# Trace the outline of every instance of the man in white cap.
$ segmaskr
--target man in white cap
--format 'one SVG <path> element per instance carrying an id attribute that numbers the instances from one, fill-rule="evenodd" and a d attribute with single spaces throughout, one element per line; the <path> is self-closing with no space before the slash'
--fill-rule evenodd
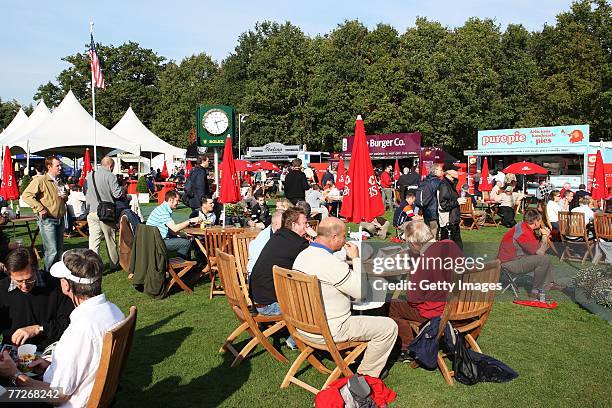
<path id="1" fill-rule="evenodd" d="M 102 342 L 104 334 L 114 325 L 124 319 L 124 315 L 118 307 L 106 299 L 101 287 L 103 266 L 102 260 L 94 251 L 87 249 L 74 249 L 65 252 L 62 256 L 61 261 L 54 264 L 50 271 L 51 275 L 59 279 L 62 291 L 71 300 L 75 307 L 74 311 L 70 314 L 70 324 L 59 340 L 53 354 L 51 363 L 38 357 L 30 365 L 33 371 L 43 375 L 43 381 L 34 380 L 20 371 L 8 353 L 4 353 L 0 362 L 0 377 L 9 378 L 15 386 L 39 389 L 61 389 L 59 399 L 63 402 L 62 407 L 85 407 L 91 393 L 102 351 Z"/>

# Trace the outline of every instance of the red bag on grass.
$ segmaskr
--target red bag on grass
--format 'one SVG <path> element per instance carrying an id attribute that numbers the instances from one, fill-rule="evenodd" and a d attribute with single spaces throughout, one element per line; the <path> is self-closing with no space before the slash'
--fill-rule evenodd
<path id="1" fill-rule="evenodd" d="M 317 394 L 315 400 L 315 408 L 344 408 L 345 404 L 339 390 L 348 382 L 349 377 L 344 377 L 333 382 L 326 388 Z M 387 404 L 393 402 L 396 397 L 396 393 L 387 387 L 382 380 L 368 376 L 363 376 L 371 389 L 371 393 L 370 396 L 379 408 L 387 407 Z"/>

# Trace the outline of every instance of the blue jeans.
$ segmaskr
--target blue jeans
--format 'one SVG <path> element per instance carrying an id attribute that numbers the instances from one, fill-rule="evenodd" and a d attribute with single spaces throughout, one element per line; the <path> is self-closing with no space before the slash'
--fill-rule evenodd
<path id="1" fill-rule="evenodd" d="M 275 315 L 281 315 L 280 307 L 278 302 L 274 302 L 274 303 L 267 305 L 263 307 L 256 307 L 259 314 L 270 316 Z M 286 341 L 287 345 L 292 349 L 295 349 L 296 345 L 295 341 L 289 336 Z"/>
<path id="2" fill-rule="evenodd" d="M 171 238 L 165 238 L 164 240 L 166 247 L 169 252 L 176 251 L 179 255 L 181 257 L 186 260 L 190 260 L 191 241 L 189 239 L 177 237 L 173 237 Z"/>
<path id="3" fill-rule="evenodd" d="M 55 262 L 59 261 L 63 251 L 64 230 L 65 228 L 63 219 L 61 219 L 50 217 L 38 218 L 38 225 L 43 244 L 44 252 L 45 269 L 48 273 L 50 269 Z"/>

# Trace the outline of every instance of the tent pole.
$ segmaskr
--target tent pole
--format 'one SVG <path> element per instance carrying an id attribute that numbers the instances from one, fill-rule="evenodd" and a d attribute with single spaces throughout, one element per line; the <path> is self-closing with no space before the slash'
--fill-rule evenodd
<path id="1" fill-rule="evenodd" d="M 30 165 L 30 159 L 29 144 L 29 140 L 27 141 L 26 154 L 26 169 L 25 174 L 28 175 L 29 175 Z"/>
<path id="2" fill-rule="evenodd" d="M 220 192 L 219 185 L 219 152 L 217 147 L 215 147 L 214 150 L 214 175 L 216 187 L 215 196 L 218 197 Z"/>
<path id="3" fill-rule="evenodd" d="M 136 178 L 139 179 L 141 170 L 140 168 L 141 162 L 142 151 L 142 147 L 143 146 L 139 145 L 139 154 L 137 168 Z"/>
<path id="4" fill-rule="evenodd" d="M 92 103 L 92 110 L 93 116 L 92 114 L 93 121 L 92 119 L 93 133 L 93 168 L 95 171 L 97 163 L 97 151 L 96 128 L 96 119 L 95 96 L 94 73 L 93 68 L 91 71 L 91 81 Z M 93 22 L 90 22 L 90 33 L 92 37 L 93 42 Z"/>

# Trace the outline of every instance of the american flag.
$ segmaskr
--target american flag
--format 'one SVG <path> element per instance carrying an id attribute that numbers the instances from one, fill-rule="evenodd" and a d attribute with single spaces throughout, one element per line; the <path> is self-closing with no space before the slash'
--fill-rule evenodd
<path id="1" fill-rule="evenodd" d="M 96 87 L 105 89 L 105 85 L 104 78 L 101 71 L 100 62 L 96 52 L 93 36 L 91 33 L 90 58 L 91 56 L 91 66 L 93 77 L 94 84 Z"/>

